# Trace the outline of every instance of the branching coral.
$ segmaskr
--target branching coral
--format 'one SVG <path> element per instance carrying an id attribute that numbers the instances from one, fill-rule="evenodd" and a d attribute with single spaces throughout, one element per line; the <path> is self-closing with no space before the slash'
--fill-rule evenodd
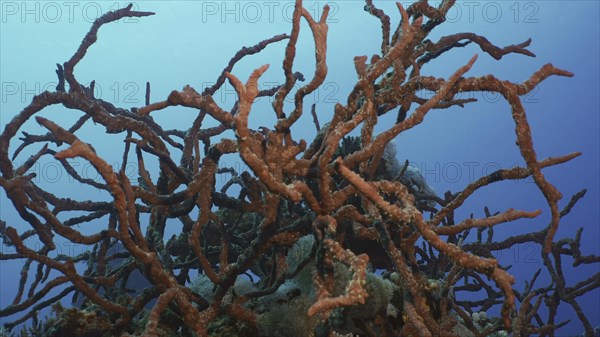
<path id="1" fill-rule="evenodd" d="M 237 52 L 212 87 L 200 92 L 189 86 L 171 92 L 166 99 L 151 104 L 148 84 L 145 107 L 125 110 L 93 96 L 93 84 L 86 88 L 75 78 L 74 69 L 97 38 L 100 26 L 127 17 L 144 17 L 155 13 L 133 11 L 131 5 L 98 18 L 71 59 L 57 68 L 59 83 L 55 92 L 42 92 L 6 125 L 0 137 L 1 186 L 30 230 L 19 233 L 11 222 L 0 221 L 0 234 L 4 243 L 16 247 L 17 254 L 0 254 L 0 260 L 25 259 L 18 292 L 12 304 L 0 310 L 0 317 L 23 313 L 22 318 L 5 326 L 9 329 L 31 318 L 36 319 L 38 311 L 74 292 L 85 299 L 78 309 L 57 310 L 55 322 L 67 322 L 69 317 L 99 317 L 103 331 L 87 331 L 83 334 L 137 336 L 278 335 L 282 327 L 269 326 L 280 313 L 301 321 L 300 335 L 330 336 L 359 334 L 363 336 L 454 336 L 465 331 L 476 337 L 511 332 L 516 336 L 550 335 L 564 323 L 555 322 L 559 302 L 572 306 L 590 337 L 594 330 L 576 299 L 600 286 L 599 273 L 568 287 L 560 265 L 562 255 L 572 256 L 578 264 L 599 263 L 598 256 L 584 256 L 580 249 L 580 231 L 575 239 L 553 240 L 561 219 L 586 192 L 578 193 L 560 210 L 561 194 L 544 175 L 541 169 L 577 158 L 578 152 L 539 160 L 532 143 L 530 126 L 520 98 L 550 76 L 573 76 L 547 63 L 522 83 L 505 82 L 493 76 L 465 77 L 478 58 L 476 54 L 447 79 L 419 75 L 422 68 L 451 50 L 472 43 L 497 60 L 510 53 L 532 56 L 528 41 L 502 48 L 473 33 L 454 34 L 433 42 L 426 38 L 443 20 L 455 1 L 445 0 L 436 8 L 421 0 L 405 8 L 397 3 L 401 21 L 393 32 L 388 15 L 368 0 L 364 9 L 381 21 L 382 38 L 380 55 L 354 57 L 357 80 L 345 104 L 336 104 L 332 119 L 321 127 L 315 105 L 310 109 L 319 133 L 311 143 L 293 138 L 292 126 L 304 115 L 304 99 L 322 85 L 327 75 L 327 5 L 317 20 L 296 0 L 290 35 L 278 35 Z M 498 92 L 510 104 L 518 147 L 527 166 L 500 170 L 476 180 L 460 192 L 439 197 L 405 166 L 394 161 L 390 143 L 396 136 L 421 124 L 431 110 L 466 105 L 475 99 L 459 99 L 457 94 L 478 91 Z M 523 179 L 531 176 L 548 204 L 552 219 L 544 230 L 497 241 L 482 239 L 482 231 L 505 222 L 538 216 L 540 212 L 511 209 L 479 219 L 469 218 L 455 224 L 454 213 L 476 190 L 500 181 Z M 51 194 L 36 184 L 29 170 L 42 156 L 52 155 L 78 181 L 110 193 L 112 202 L 76 201 Z M 515 278 L 493 258 L 492 252 L 529 241 L 544 247 L 540 254 L 553 281 L 547 287 L 534 287 L 539 271 L 523 291 L 514 290 Z M 104 127 L 107 134 L 125 134 L 124 164 L 134 146 L 138 171 L 137 185 L 131 182 L 122 168 L 116 172 L 85 140 L 79 129 L 90 120 Z M 245 83 L 233 73 L 236 62 L 282 40 L 287 40 L 283 62 L 284 84 L 271 90 L 259 90 L 257 82 L 270 65 L 258 66 Z M 303 87 L 292 89 L 305 76 L 293 70 L 302 19 L 307 22 L 315 43 L 315 71 Z M 188 130 L 165 130 L 150 117 L 173 105 L 198 111 Z M 256 97 L 272 96 L 276 125 L 255 130 L 249 124 Z M 35 114 L 55 104 L 84 113 L 68 130 Z M 39 136 L 24 133 L 23 143 L 10 155 L 9 144 L 26 121 L 33 117 L 50 132 Z M 89 248 L 78 256 L 51 258 L 57 236 Z M 228 79 L 239 97 L 230 112 L 219 106 L 213 97 Z M 82 157 L 98 171 L 103 181 L 81 178 L 65 159 Z M 221 157 L 237 153 L 250 169 L 249 173 L 220 168 Z M 138 271 L 148 282 L 148 288 L 134 293 L 127 292 L 128 277 Z M 373 128 L 380 116 L 397 111 L 396 123 L 377 135 Z M 24 148 L 45 142 L 40 150 L 17 168 L 12 163 Z M 73 227 L 100 218 L 105 226 L 88 236 Z M 146 169 L 144 155 L 158 158 L 159 176 L 154 182 Z M 179 219 L 184 230 L 171 238 L 164 237 L 168 219 Z M 460 299 L 458 292 L 476 292 L 483 289 L 488 295 L 478 301 Z M 501 317 L 482 320 L 483 312 L 502 302 Z M 233 177 L 219 192 L 216 188 L 216 176 L 227 172 Z M 44 246 L 35 251 L 26 241 L 36 237 Z M 205 117 L 213 117 L 220 126 L 203 128 Z M 470 229 L 478 229 L 478 240 L 465 242 Z M 84 211 L 86 215 L 59 220 L 71 211 Z M 422 88 L 436 93 L 426 100 L 417 94 Z M 234 184 L 240 188 L 237 197 L 227 190 Z M 228 129 L 236 133 L 233 139 L 221 136 Z M 149 214 L 149 223 L 140 223 L 140 214 Z M 47 281 L 50 271 L 57 271 L 62 275 Z M 539 309 L 543 301 L 549 310 L 545 317 Z M 284 106 L 284 99 L 293 96 L 293 106 Z M 369 264 L 384 272 L 378 276 L 370 270 Z M 202 274 L 199 280 L 191 281 L 191 272 Z M 34 276 L 28 272 L 34 262 L 38 267 Z M 310 241 L 299 254 L 297 245 Z M 59 294 L 46 299 L 51 291 L 61 289 Z M 494 281 L 494 286 L 483 281 L 483 275 Z M 87 262 L 84 273 L 75 266 Z M 30 284 L 26 299 L 22 299 L 26 284 Z M 124 251 L 110 253 L 119 244 Z M 51 150 L 48 143 L 54 143 L 60 150 Z M 360 138 L 348 135 L 358 129 Z"/>

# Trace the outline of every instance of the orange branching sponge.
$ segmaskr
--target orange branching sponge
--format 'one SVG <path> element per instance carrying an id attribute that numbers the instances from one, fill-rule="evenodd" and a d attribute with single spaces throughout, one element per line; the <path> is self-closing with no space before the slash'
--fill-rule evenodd
<path id="1" fill-rule="evenodd" d="M 455 0 L 445 0 L 435 7 L 426 0 L 417 1 L 406 8 L 397 2 L 400 24 L 392 28 L 390 17 L 371 0 L 366 0 L 364 10 L 381 22 L 382 38 L 375 55 L 353 57 L 356 81 L 345 102 L 336 104 L 327 123 L 319 123 L 319 106 L 309 107 L 318 135 L 312 140 L 299 139 L 294 127 L 306 111 L 305 99 L 326 82 L 329 6 L 325 6 L 317 19 L 296 0 L 289 34 L 279 34 L 236 52 L 213 85 L 200 92 L 188 85 L 152 103 L 149 82 L 144 106 L 125 110 L 94 96 L 94 82 L 81 86 L 73 71 L 98 37 L 98 30 L 105 24 L 129 17 L 145 17 L 155 13 L 134 11 L 132 5 L 98 17 L 73 56 L 56 70 L 59 81 L 56 90 L 40 93 L 5 125 L 0 136 L 0 185 L 21 219 L 0 219 L 0 239 L 16 253 L 0 253 L 0 260 L 23 260 L 16 296 L 11 304 L 0 309 L 0 317 L 22 315 L 4 326 L 9 330 L 31 318 L 36 333 L 57 336 L 63 328 L 58 322 L 95 318 L 110 336 L 399 336 L 474 336 L 552 334 L 560 328 L 557 308 L 562 302 L 574 309 L 588 336 L 594 330 L 576 299 L 600 287 L 598 273 L 569 286 L 560 264 L 565 255 L 574 259 L 574 265 L 600 263 L 600 257 L 581 253 L 581 229 L 575 238 L 554 240 L 561 220 L 585 194 L 585 190 L 574 195 L 562 210 L 559 205 L 562 195 L 543 173 L 545 168 L 571 161 L 580 152 L 539 159 L 533 146 L 531 130 L 521 98 L 549 77 L 573 75 L 548 63 L 520 84 L 489 76 L 467 77 L 478 58 L 489 57 L 499 60 L 511 53 L 535 57 L 528 48 L 532 40 L 500 48 L 476 33 L 458 33 L 430 41 L 429 34 L 444 21 Z M 509 103 L 515 127 L 516 142 L 525 165 L 496 171 L 472 182 L 456 193 L 435 194 L 417 170 L 396 160 L 393 138 L 423 124 L 430 110 L 464 107 L 477 100 L 458 96 L 478 91 L 497 92 Z M 550 224 L 538 231 L 502 239 L 494 238 L 493 229 L 506 222 L 536 218 L 543 210 L 520 210 L 518 205 L 495 214 L 484 208 L 485 217 L 458 219 L 457 212 L 478 189 L 505 180 L 517 180 L 532 177 L 551 212 Z M 48 192 L 31 171 L 35 163 L 47 158 L 59 162 L 74 180 L 105 193 L 107 201 L 75 200 Z M 540 269 L 521 291 L 510 272 L 494 258 L 494 253 L 524 243 L 538 245 L 545 272 L 551 280 L 547 285 L 537 285 Z M 279 69 L 260 62 L 245 83 L 235 75 L 234 67 L 239 61 L 283 40 L 287 40 L 282 62 L 284 84 L 268 90 L 259 90 L 260 76 Z M 92 147 L 98 140 L 80 132 L 82 126 L 91 121 L 106 130 L 106 137 L 123 136 L 122 166 L 116 170 Z M 470 45 L 481 49 L 446 79 L 421 75 L 421 71 L 453 49 Z M 301 26 L 310 30 L 315 45 L 314 72 L 306 80 L 295 64 Z M 151 117 L 177 105 L 197 113 L 179 129 L 166 130 Z M 277 122 L 253 130 L 251 120 L 256 99 L 273 96 L 272 110 Z M 67 128 L 37 114 L 53 104 L 82 113 L 78 121 Z M 38 312 L 72 293 L 75 309 L 55 311 L 56 317 L 39 324 Z M 32 117 L 50 132 L 39 136 L 23 132 L 20 145 L 11 151 L 15 135 Z M 213 96 L 229 81 L 238 95 L 231 109 L 222 108 Z M 81 176 L 70 161 L 84 160 L 99 173 L 97 180 Z M 58 245 L 66 241 L 85 248 L 76 256 L 55 255 Z M 24 150 L 38 143 L 44 144 L 19 166 L 14 163 Z M 247 166 L 247 170 L 227 166 L 224 157 L 238 156 Z M 374 126 L 389 113 L 394 121 L 377 134 Z M 125 173 L 128 161 L 137 164 L 136 180 Z M 501 304 L 500 318 L 485 315 Z M 182 229 L 167 238 L 174 222 Z M 430 98 L 421 97 L 422 90 L 435 92 Z M 218 122 L 216 126 L 205 126 L 209 117 Z M 470 230 L 477 231 L 477 238 L 469 237 Z M 150 168 L 148 158 L 159 164 Z"/>
<path id="2" fill-rule="evenodd" d="M 368 295 L 365 289 L 367 264 L 369 260 L 367 255 L 363 254 L 357 256 L 349 250 L 345 250 L 339 243 L 330 239 L 325 239 L 323 242 L 327 251 L 326 258 L 337 260 L 348 264 L 353 274 L 352 278 L 346 287 L 346 293 L 337 297 L 330 297 L 330 292 L 320 276 L 315 274 L 315 283 L 318 295 L 317 300 L 308 310 L 308 316 L 312 316 L 320 312 L 323 318 L 327 318 L 332 310 L 339 307 L 349 306 L 359 304 L 364 304 L 365 300 Z"/>

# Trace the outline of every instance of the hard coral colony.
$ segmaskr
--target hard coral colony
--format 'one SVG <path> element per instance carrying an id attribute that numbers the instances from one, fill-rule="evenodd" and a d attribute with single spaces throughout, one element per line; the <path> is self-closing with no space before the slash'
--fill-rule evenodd
<path id="1" fill-rule="evenodd" d="M 569 287 L 559 266 L 562 256 L 572 256 L 576 265 L 598 263 L 598 257 L 582 255 L 579 246 L 581 231 L 575 239 L 554 240 L 561 219 L 586 192 L 577 193 L 561 210 L 561 193 L 544 176 L 541 169 L 569 161 L 579 152 L 539 160 L 533 147 L 528 120 L 520 98 L 550 76 L 573 76 L 547 63 L 521 84 L 503 81 L 493 76 L 464 77 L 478 58 L 474 56 L 447 79 L 419 75 L 421 69 L 453 49 L 472 43 L 497 60 L 512 52 L 534 57 L 527 42 L 500 48 L 474 33 L 458 33 L 432 42 L 426 38 L 440 24 L 455 1 L 445 0 L 435 7 L 421 0 L 405 8 L 397 3 L 401 23 L 393 30 L 388 15 L 368 0 L 364 9 L 381 22 L 382 38 L 380 55 L 354 57 L 357 80 L 345 104 L 336 104 L 332 119 L 321 127 L 315 105 L 311 108 L 318 134 L 312 142 L 294 140 L 291 128 L 305 112 L 304 99 L 323 84 L 327 74 L 328 5 L 317 20 L 296 0 L 290 34 L 278 35 L 238 51 L 213 85 L 200 92 L 189 86 L 171 92 L 165 100 L 150 104 L 150 85 L 146 90 L 146 106 L 126 111 L 94 96 L 94 82 L 88 88 L 77 81 L 74 72 L 103 25 L 127 17 L 144 17 L 155 13 L 132 10 L 132 4 L 97 18 L 73 57 L 57 69 L 59 83 L 55 92 L 42 92 L 5 126 L 0 138 L 1 186 L 30 230 L 20 233 L 7 221 L 0 221 L 2 243 L 15 247 L 16 253 L 0 255 L 1 260 L 25 259 L 14 303 L 0 309 L 0 318 L 20 313 L 22 317 L 4 326 L 5 333 L 29 319 L 35 323 L 20 334 L 42 336 L 506 336 L 553 335 L 564 323 L 556 322 L 559 303 L 573 307 L 589 337 L 595 332 L 575 299 L 599 287 L 598 274 Z M 475 100 L 457 98 L 458 94 L 477 91 L 498 92 L 509 104 L 515 125 L 517 144 L 526 166 L 498 170 L 469 184 L 464 190 L 438 197 L 414 168 L 395 159 L 394 137 L 419 125 L 430 110 L 466 105 Z M 455 222 L 455 211 L 479 189 L 499 181 L 524 179 L 531 176 L 545 198 L 552 220 L 543 230 L 494 242 L 491 231 L 497 224 L 537 216 L 539 211 L 510 210 Z M 51 155 L 78 181 L 109 193 L 111 202 L 61 198 L 37 186 L 29 170 L 42 156 Z M 539 270 L 523 290 L 514 289 L 515 279 L 493 256 L 492 252 L 526 242 L 542 246 L 541 256 L 553 282 L 545 286 L 535 285 Z M 109 135 L 125 135 L 123 164 L 133 155 L 137 163 L 137 184 L 105 162 L 77 131 L 90 120 L 104 127 Z M 256 83 L 270 66 L 259 66 L 245 82 L 231 72 L 238 60 L 287 39 L 283 64 L 284 85 L 261 91 Z M 300 28 L 304 19 L 315 40 L 315 71 L 305 85 L 293 90 L 304 75 L 293 70 Z M 176 105 L 198 111 L 188 130 L 164 130 L 151 116 Z M 274 97 L 272 107 L 278 121 L 270 128 L 251 129 L 248 122 L 256 97 Z M 81 118 L 67 129 L 35 114 L 54 104 L 83 112 Z M 33 117 L 50 132 L 41 136 L 24 133 L 23 141 L 11 156 L 8 145 L 24 123 Z M 231 111 L 223 110 L 212 97 L 228 80 L 239 95 Z M 82 178 L 66 159 L 83 157 L 101 174 L 101 182 Z M 58 237 L 88 248 L 81 255 L 51 257 Z M 219 165 L 225 154 L 238 154 L 250 170 L 242 172 Z M 13 162 L 24 148 L 38 143 L 46 144 L 17 168 Z M 396 123 L 377 135 L 373 125 L 385 114 L 397 114 Z M 168 239 L 164 232 L 169 219 L 181 221 L 182 231 Z M 128 280 L 134 273 L 146 280 L 146 288 L 131 292 Z M 154 181 L 147 170 L 145 157 L 157 158 L 159 175 Z M 89 235 L 75 229 L 100 219 L 104 227 Z M 73 293 L 79 305 L 66 309 L 56 302 Z M 54 315 L 39 323 L 37 312 L 52 305 Z M 228 173 L 232 179 L 217 191 L 216 176 Z M 208 116 L 221 123 L 214 127 L 202 127 Z M 486 295 L 477 300 L 465 295 L 485 289 Z M 436 93 L 428 99 L 418 96 L 420 89 Z M 471 230 L 477 231 L 477 241 L 465 240 Z M 27 241 L 41 241 L 41 249 L 34 250 Z M 59 220 L 74 210 L 86 214 Z M 293 107 L 283 107 L 287 96 L 293 96 Z M 227 130 L 235 131 L 235 139 L 222 137 Z M 501 303 L 500 313 L 494 316 L 493 306 Z M 140 222 L 141 214 L 149 215 L 148 223 Z M 51 270 L 60 275 L 48 281 Z M 54 143 L 60 149 L 52 150 L 47 143 Z M 494 281 L 488 285 L 482 275 Z"/>

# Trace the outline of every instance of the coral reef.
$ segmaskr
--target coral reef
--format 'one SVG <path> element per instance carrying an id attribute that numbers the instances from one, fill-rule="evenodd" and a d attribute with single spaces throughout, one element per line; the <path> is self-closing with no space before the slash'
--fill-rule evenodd
<path id="1" fill-rule="evenodd" d="M 149 83 L 144 107 L 126 110 L 94 96 L 93 83 L 87 88 L 76 79 L 74 69 L 95 41 L 100 27 L 126 17 L 145 17 L 155 13 L 135 11 L 130 5 L 98 17 L 73 56 L 56 70 L 60 82 L 55 91 L 41 93 L 5 126 L 0 137 L 1 187 L 30 229 L 19 233 L 10 219 L 0 221 L 2 243 L 15 247 L 16 254 L 0 254 L 0 260 L 24 259 L 18 291 L 11 305 L 0 309 L 0 318 L 21 313 L 21 318 L 4 326 L 6 332 L 31 319 L 33 335 L 47 336 L 377 336 L 504 336 L 552 335 L 567 323 L 556 320 L 559 303 L 573 308 L 589 337 L 595 332 L 576 299 L 600 286 L 599 273 L 568 286 L 561 265 L 562 256 L 570 256 L 576 265 L 598 263 L 598 256 L 585 256 L 580 249 L 581 229 L 575 239 L 554 239 L 560 221 L 586 192 L 577 193 L 561 208 L 561 194 L 541 171 L 579 156 L 579 152 L 539 159 L 533 147 L 529 122 L 520 98 L 551 76 L 573 75 L 548 63 L 520 84 L 502 80 L 493 76 L 465 77 L 479 56 L 473 57 L 446 79 L 421 75 L 421 69 L 453 49 L 473 44 L 497 60 L 510 53 L 535 56 L 528 48 L 531 40 L 501 48 L 473 32 L 450 35 L 433 42 L 426 37 L 443 21 L 454 0 L 443 0 L 437 8 L 422 0 L 405 8 L 397 3 L 401 23 L 394 29 L 387 14 L 367 0 L 364 10 L 381 22 L 382 37 L 380 54 L 354 57 L 357 80 L 345 103 L 336 105 L 331 120 L 321 126 L 316 106 L 310 108 L 319 134 L 311 141 L 294 139 L 292 127 L 305 114 L 305 98 L 323 84 L 327 74 L 327 5 L 317 20 L 296 0 L 290 34 L 278 35 L 241 50 L 233 57 L 214 84 L 200 92 L 190 86 L 171 92 L 166 99 L 152 103 Z M 517 144 L 526 166 L 501 169 L 474 181 L 461 191 L 438 196 L 413 166 L 397 161 L 393 138 L 422 123 L 429 110 L 468 105 L 476 99 L 456 98 L 458 94 L 476 91 L 497 92 L 510 104 Z M 455 213 L 476 190 L 500 181 L 524 179 L 532 176 L 553 217 L 544 230 L 499 240 L 493 238 L 493 227 L 504 222 L 537 217 L 541 212 L 510 209 L 481 218 L 455 219 Z M 74 200 L 52 194 L 36 184 L 30 168 L 43 156 L 53 156 L 75 180 L 105 192 L 112 201 Z M 541 257 L 552 280 L 548 285 L 537 285 L 538 271 L 523 289 L 515 289 L 515 278 L 493 258 L 493 252 L 527 242 L 541 246 Z M 233 73 L 235 63 L 283 40 L 287 40 L 283 62 L 284 85 L 260 91 L 257 82 L 270 65 L 259 66 L 244 83 Z M 123 166 L 117 172 L 99 155 L 80 128 L 89 121 L 105 128 L 107 136 L 124 136 L 123 165 L 133 157 L 137 164 L 138 178 L 132 183 Z M 299 89 L 293 89 L 305 76 L 293 70 L 302 20 L 315 38 L 315 71 Z M 188 130 L 165 130 L 151 117 L 177 105 L 197 112 Z M 248 124 L 256 97 L 272 96 L 276 124 L 253 129 Z M 66 128 L 36 114 L 53 104 L 81 112 L 81 119 Z M 212 97 L 228 80 L 239 98 L 230 112 L 219 106 Z M 42 135 L 23 134 L 19 147 L 9 152 L 10 142 L 31 117 L 50 132 Z M 52 257 L 57 237 L 88 248 L 77 256 Z M 82 178 L 69 163 L 68 158 L 82 158 L 94 166 L 102 180 Z M 73 293 L 75 308 L 55 306 L 53 316 L 39 324 L 38 312 Z M 250 169 L 242 172 L 220 166 L 222 156 L 237 154 Z M 373 127 L 384 114 L 396 114 L 396 122 L 377 135 Z M 23 149 L 42 143 L 43 147 L 16 168 L 14 162 Z M 169 238 L 164 235 L 168 220 L 179 221 L 183 231 Z M 159 176 L 153 178 L 146 168 L 149 158 L 157 159 Z M 131 275 L 142 277 L 143 289 L 131 290 Z M 218 191 L 217 176 L 228 174 L 232 178 Z M 208 117 L 220 122 L 216 127 L 202 127 Z M 104 223 L 103 228 L 85 228 L 92 221 Z M 419 95 L 420 89 L 436 93 L 427 99 Z M 486 290 L 479 300 L 464 296 Z M 477 231 L 477 240 L 466 240 L 471 230 Z M 222 136 L 228 129 L 236 133 L 233 139 Z M 500 304 L 498 318 L 488 312 Z M 294 100 L 290 106 L 284 105 L 285 98 Z M 150 215 L 147 224 L 139 215 Z"/>

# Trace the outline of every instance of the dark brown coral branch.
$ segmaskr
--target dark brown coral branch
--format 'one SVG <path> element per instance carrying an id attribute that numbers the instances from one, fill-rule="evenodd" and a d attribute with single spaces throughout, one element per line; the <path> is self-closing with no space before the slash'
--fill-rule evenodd
<path id="1" fill-rule="evenodd" d="M 75 67 L 85 55 L 87 51 L 97 40 L 97 34 L 100 27 L 105 24 L 116 21 L 126 17 L 142 17 L 154 15 L 156 13 L 148 12 L 131 11 L 133 4 L 129 4 L 124 8 L 106 13 L 95 20 L 76 52 L 68 61 L 64 63 L 64 76 L 69 85 L 69 90 L 70 92 L 74 91 L 81 92 L 82 88 L 75 78 L 73 72 Z"/>

